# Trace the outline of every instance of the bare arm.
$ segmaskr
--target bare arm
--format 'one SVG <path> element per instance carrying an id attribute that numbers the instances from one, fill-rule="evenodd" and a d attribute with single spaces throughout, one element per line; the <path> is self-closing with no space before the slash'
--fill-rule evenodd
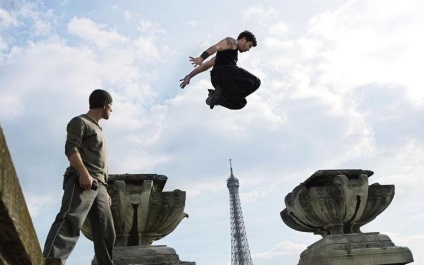
<path id="1" fill-rule="evenodd" d="M 182 82 L 180 85 L 180 86 L 182 89 L 187 85 L 189 84 L 192 77 L 196 76 L 196 75 L 205 71 L 211 68 L 215 63 L 215 56 L 208 61 L 203 64 L 202 64 L 197 67 L 182 79 L 179 81 L 183 81 Z"/>
<path id="2" fill-rule="evenodd" d="M 218 42 L 217 44 L 213 45 L 206 50 L 205 51 L 201 56 L 195 58 L 190 56 L 190 60 L 195 67 L 202 64 L 203 62 L 206 58 L 204 58 L 204 54 L 208 56 L 212 55 L 219 51 L 225 51 L 223 50 L 233 49 L 233 50 L 237 48 L 237 41 L 230 37 L 228 37 Z"/>
<path id="3" fill-rule="evenodd" d="M 71 166 L 78 171 L 79 175 L 80 175 L 79 180 L 80 187 L 84 189 L 90 189 L 93 181 L 93 179 L 84 165 L 79 152 L 76 152 L 71 155 L 68 158 L 69 161 Z"/>
<path id="4" fill-rule="evenodd" d="M 71 166 L 77 170 L 79 174 L 80 175 L 79 180 L 80 187 L 86 190 L 90 190 L 92 186 L 93 180 L 83 163 L 80 155 L 79 152 L 76 152 L 71 155 L 68 158 L 69 161 Z M 112 203 L 112 199 L 107 192 L 108 198 L 108 203 L 110 207 Z"/>

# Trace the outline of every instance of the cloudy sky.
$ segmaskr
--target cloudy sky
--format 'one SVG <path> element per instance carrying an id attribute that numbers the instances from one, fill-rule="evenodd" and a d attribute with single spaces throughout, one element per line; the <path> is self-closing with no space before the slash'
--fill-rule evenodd
<path id="1" fill-rule="evenodd" d="M 409 247 L 413 252 L 416 264 L 424 264 L 424 195 L 422 187 L 424 172 L 424 66 L 424 0 L 365 0 L 361 1 L 323 0 L 212 1 L 208 0 L 102 1 L 41 1 L 0 0 L 0 120 L 41 245 L 60 206 L 62 175 L 68 163 L 64 154 L 65 128 L 70 118 L 88 111 L 88 95 L 95 89 L 102 88 L 110 91 L 114 99 L 114 110 L 110 120 L 101 122 L 109 145 L 110 173 L 154 173 L 169 176 L 165 190 L 181 189 L 187 191 L 186 212 L 191 217 L 183 220 L 174 233 L 155 243 L 175 248 L 181 259 L 204 265 L 230 264 L 231 251 L 229 201 L 226 180 L 230 174 L 228 159 L 232 158 L 235 177 L 240 179 L 240 195 L 251 253 L 254 265 L 297 264 L 301 252 L 321 237 L 292 230 L 283 223 L 278 214 L 285 208 L 284 196 L 318 169 L 357 168 L 375 171 L 369 182 L 396 185 L 396 195 L 390 207 L 362 231 L 388 234 L 396 245 Z M 211 45 L 228 36 L 235 37 L 246 28 L 257 36 L 258 46 L 239 56 L 239 65 L 258 76 L 262 82 L 260 89 L 248 98 L 247 106 L 237 112 L 218 107 L 212 110 L 204 103 L 210 84 L 208 72 L 199 75 L 182 91 L 179 80 L 192 70 L 188 56 L 197 56 Z M 82 237 L 67 264 L 74 265 L 89 264 L 94 254 L 91 242 Z"/>

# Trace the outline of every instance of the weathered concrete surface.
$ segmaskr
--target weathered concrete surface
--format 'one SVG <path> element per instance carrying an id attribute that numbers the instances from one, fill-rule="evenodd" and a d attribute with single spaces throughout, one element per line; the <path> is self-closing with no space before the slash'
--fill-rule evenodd
<path id="1" fill-rule="evenodd" d="M 38 239 L 25 201 L 7 145 L 1 126 L 0 127 L 0 264 L 9 265 L 38 265 L 43 264 L 43 258 Z"/>
<path id="2" fill-rule="evenodd" d="M 188 262 L 180 261 L 179 257 L 173 248 L 168 247 L 165 245 L 159 245 L 157 246 L 136 246 L 116 247 L 114 250 L 114 264 L 117 265 L 129 265 L 127 264 L 136 265 L 195 265 L 195 262 Z M 97 265 L 97 261 L 94 259 L 91 265 Z"/>
<path id="3" fill-rule="evenodd" d="M 393 265 L 406 264 L 413 261 L 412 254 L 408 248 L 395 246 L 388 236 L 377 233 L 360 233 L 358 234 L 332 235 L 327 236 L 308 247 L 301 255 L 299 265 L 381 265 Z"/>
<path id="4" fill-rule="evenodd" d="M 61 259 L 57 258 L 51 258 L 47 260 L 46 260 L 44 264 L 45 265 L 62 265 L 62 263 Z"/>

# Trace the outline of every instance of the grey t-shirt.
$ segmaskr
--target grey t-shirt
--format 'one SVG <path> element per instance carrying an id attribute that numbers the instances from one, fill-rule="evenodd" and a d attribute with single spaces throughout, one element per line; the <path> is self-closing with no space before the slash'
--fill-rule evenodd
<path id="1" fill-rule="evenodd" d="M 92 177 L 107 185 L 108 166 L 107 147 L 101 127 L 85 113 L 74 118 L 68 123 L 67 130 L 67 138 L 65 146 L 65 155 L 68 157 L 77 152 L 79 152 L 82 159 L 83 163 Z M 76 171 L 71 165 L 67 169 L 65 174 L 76 172 Z"/>

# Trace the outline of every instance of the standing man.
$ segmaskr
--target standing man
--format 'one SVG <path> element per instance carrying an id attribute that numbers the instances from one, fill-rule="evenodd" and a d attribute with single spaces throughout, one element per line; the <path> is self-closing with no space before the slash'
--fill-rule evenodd
<path id="1" fill-rule="evenodd" d="M 112 109 L 112 98 L 108 92 L 100 89 L 93 91 L 89 98 L 89 111 L 72 119 L 67 125 L 67 138 L 65 146 L 65 153 L 71 165 L 65 171 L 63 186 L 64 191 L 61 208 L 48 234 L 45 244 L 43 254 L 47 258 L 60 258 L 64 264 L 71 253 L 78 240 L 81 228 L 86 218 L 91 222 L 95 255 L 99 265 L 113 265 L 112 252 L 116 237 L 110 208 L 111 200 L 106 188 L 108 175 L 108 167 L 107 148 L 101 127 L 98 124 L 101 119 L 109 119 Z"/>
<path id="2" fill-rule="evenodd" d="M 212 110 L 215 105 L 220 105 L 229 109 L 241 109 L 247 104 L 246 97 L 258 89 L 261 83 L 260 79 L 243 69 L 237 66 L 238 56 L 238 52 L 242 53 L 250 50 L 252 47 L 256 47 L 257 43 L 255 36 L 249 31 L 242 31 L 236 40 L 230 37 L 224 39 L 209 48 L 196 58 L 190 57 L 190 60 L 196 68 L 182 79 L 179 87 L 183 88 L 190 83 L 190 79 L 198 74 L 207 70 L 212 67 L 211 76 L 211 82 L 215 90 L 209 90 L 209 94 L 206 102 Z M 216 56 L 205 62 L 203 61 L 216 52 Z"/>

